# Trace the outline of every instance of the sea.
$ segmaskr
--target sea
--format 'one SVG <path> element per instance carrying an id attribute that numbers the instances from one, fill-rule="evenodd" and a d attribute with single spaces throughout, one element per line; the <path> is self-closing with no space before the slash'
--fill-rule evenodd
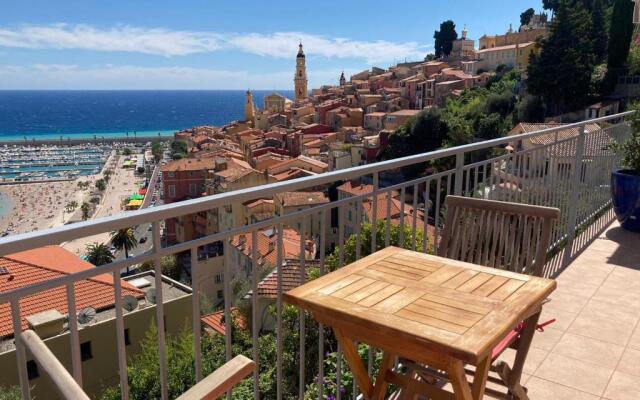
<path id="1" fill-rule="evenodd" d="M 37 91 L 25 90 L 23 91 L 0 91 L 0 141 L 51 140 L 68 139 L 86 139 L 138 136 L 172 136 L 176 131 L 199 125 L 209 125 L 220 126 L 232 121 L 243 119 L 245 95 L 244 90 L 231 90 L 129 91 L 125 90 L 103 91 Z M 262 108 L 264 97 L 275 91 L 269 90 L 252 90 L 255 106 Z M 278 90 L 279 94 L 292 98 L 293 90 Z"/>

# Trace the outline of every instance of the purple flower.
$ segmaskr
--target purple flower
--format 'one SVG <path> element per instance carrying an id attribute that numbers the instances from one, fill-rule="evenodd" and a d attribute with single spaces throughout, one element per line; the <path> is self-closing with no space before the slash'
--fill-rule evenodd
<path id="1" fill-rule="evenodd" d="M 331 394 L 329 394 L 327 398 L 327 400 L 335 400 L 335 397 Z"/>
<path id="2" fill-rule="evenodd" d="M 340 389 L 340 394 L 343 395 L 346 393 L 346 390 L 344 386 L 341 386 Z"/>

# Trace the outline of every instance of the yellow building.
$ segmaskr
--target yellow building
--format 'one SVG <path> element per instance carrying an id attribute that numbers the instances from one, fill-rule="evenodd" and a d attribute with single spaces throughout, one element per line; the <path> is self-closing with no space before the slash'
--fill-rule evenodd
<path id="1" fill-rule="evenodd" d="M 303 47 L 301 43 L 299 45 L 299 50 L 296 59 L 296 70 L 294 79 L 295 99 L 297 101 L 301 101 L 307 98 L 307 83 L 308 83 L 306 71 L 306 62 L 305 55 L 303 51 Z"/>
<path id="2" fill-rule="evenodd" d="M 105 388 L 117 385 L 119 381 L 113 279 L 111 274 L 102 274 L 76 283 L 76 310 L 68 310 L 63 286 L 28 297 L 30 306 L 23 309 L 21 317 L 22 329 L 30 329 L 36 332 L 56 358 L 70 371 L 72 370 L 70 342 L 70 335 L 67 322 L 69 311 L 78 315 L 78 322 L 83 389 L 92 398 L 98 398 Z M 153 270 L 126 277 L 122 281 L 124 335 L 126 356 L 131 357 L 141 350 L 140 344 L 156 317 L 155 290 L 155 278 Z M 95 267 L 59 246 L 48 246 L 5 256 L 0 259 L 11 275 L 16 276 L 26 286 L 45 280 L 61 277 Z M 164 308 L 164 327 L 167 335 L 175 335 L 192 322 L 191 288 L 162 275 L 162 288 Z M 16 353 L 13 341 L 13 329 L 9 312 L 0 314 L 0 377 L 0 385 L 5 387 L 18 385 L 18 375 L 16 371 Z M 42 367 L 27 352 L 27 371 L 32 398 L 52 400 L 59 399 L 58 393 Z"/>
<path id="3" fill-rule="evenodd" d="M 247 90 L 244 108 L 244 120 L 247 121 L 253 121 L 255 114 L 255 106 L 253 100 L 252 92 L 249 90 Z"/>
<path id="4" fill-rule="evenodd" d="M 475 66 L 476 71 L 480 69 L 487 71 L 494 71 L 498 66 L 502 65 L 523 70 L 527 68 L 530 55 L 536 51 L 536 46 L 535 42 L 527 42 L 527 43 L 508 45 L 489 48 L 477 51 L 478 62 Z"/>

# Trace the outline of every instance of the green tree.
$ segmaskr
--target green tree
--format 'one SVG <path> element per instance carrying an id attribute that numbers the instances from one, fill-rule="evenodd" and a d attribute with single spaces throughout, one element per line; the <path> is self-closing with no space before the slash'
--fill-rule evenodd
<path id="1" fill-rule="evenodd" d="M 608 40 L 608 33 L 606 27 L 606 23 L 604 6 L 602 0 L 594 0 L 591 12 L 591 20 L 592 24 L 591 29 L 591 38 L 593 45 L 593 52 L 596 59 L 596 63 L 600 63 L 604 61 L 607 56 Z"/>
<path id="2" fill-rule="evenodd" d="M 104 179 L 100 178 L 102 179 L 98 179 L 95 183 L 95 187 L 100 191 L 104 191 L 106 188 L 106 184 L 104 180 Z"/>
<path id="3" fill-rule="evenodd" d="M 553 12 L 554 14 L 557 9 L 561 0 L 542 0 L 543 7 L 545 10 L 549 10 Z"/>
<path id="4" fill-rule="evenodd" d="M 17 386 L 10 386 L 6 387 L 4 386 L 0 386 L 0 400 L 20 400 L 21 398 L 21 392 L 19 387 Z"/>
<path id="5" fill-rule="evenodd" d="M 123 149 L 122 154 L 126 156 L 128 156 L 132 154 L 131 150 L 127 147 Z"/>
<path id="6" fill-rule="evenodd" d="M 68 202 L 65 206 L 65 211 L 68 213 L 70 213 L 74 211 L 78 206 L 78 204 L 76 200 Z"/>
<path id="7" fill-rule="evenodd" d="M 414 240 L 416 245 L 416 249 L 421 249 L 425 239 L 422 229 L 418 227 L 414 236 L 411 225 L 405 224 L 402 230 L 399 225 L 391 224 L 389 227 L 389 245 L 409 249 L 413 249 Z M 361 226 L 360 243 L 360 257 L 364 257 L 371 254 L 372 226 L 370 223 L 363 223 Z M 357 242 L 357 237 L 354 233 L 345 242 L 343 248 L 344 260 L 344 266 L 357 260 L 356 256 Z M 385 220 L 380 220 L 376 222 L 376 251 L 386 248 L 387 224 Z M 329 271 L 333 271 L 339 268 L 340 252 L 340 248 L 336 247 L 332 253 L 325 260 L 325 265 Z M 384 207 L 384 204 L 379 204 L 378 207 Z M 427 249 L 430 250 L 429 243 L 427 243 Z M 400 234 L 402 232 L 402 240 Z"/>
<path id="8" fill-rule="evenodd" d="M 610 71 L 624 67 L 628 56 L 633 30 L 633 12 L 635 3 L 630 0 L 614 0 L 609 33 L 608 56 L 608 67 Z"/>
<path id="9" fill-rule="evenodd" d="M 522 13 L 520 15 L 520 24 L 521 26 L 526 25 L 530 22 L 531 18 L 535 15 L 535 11 L 533 8 L 529 8 Z"/>
<path id="10" fill-rule="evenodd" d="M 87 261 L 96 266 L 98 266 L 110 263 L 114 260 L 114 256 L 109 249 L 104 243 L 99 243 L 95 242 L 86 245 L 86 249 L 85 254 Z"/>
<path id="11" fill-rule="evenodd" d="M 90 204 L 86 201 L 82 203 L 82 204 L 80 207 L 82 214 L 82 219 L 83 221 L 88 219 L 89 217 L 90 208 Z"/>
<path id="12" fill-rule="evenodd" d="M 545 107 L 544 103 L 540 97 L 531 95 L 527 95 L 519 101 L 516 107 L 516 118 L 517 122 L 544 122 L 545 116 Z"/>
<path id="13" fill-rule="evenodd" d="M 175 255 L 169 255 L 161 258 L 161 268 L 162 274 L 170 278 L 175 280 L 179 280 L 181 275 L 181 269 L 179 264 L 176 259 Z M 140 267 L 140 271 L 145 271 L 154 270 L 154 265 L 153 261 L 147 261 L 142 263 Z"/>
<path id="14" fill-rule="evenodd" d="M 116 231 L 111 232 L 110 235 L 112 245 L 117 249 L 125 252 L 125 258 L 129 259 L 129 251 L 133 249 L 138 246 L 138 241 L 135 236 L 134 230 L 131 228 L 124 228 Z M 129 267 L 127 267 L 127 272 L 129 271 Z"/>
<path id="15" fill-rule="evenodd" d="M 154 157 L 155 163 L 159 162 L 162 158 L 163 154 L 162 144 L 159 142 L 153 142 L 152 145 L 151 150 Z"/>
<path id="16" fill-rule="evenodd" d="M 172 141 L 170 146 L 171 150 L 172 159 L 180 159 L 186 157 L 188 150 L 187 144 L 185 141 L 179 140 L 175 140 L 173 141 Z"/>
<path id="17" fill-rule="evenodd" d="M 500 114 L 496 113 L 492 113 L 482 118 L 479 122 L 478 128 L 475 137 L 484 140 L 488 140 L 498 138 L 504 136 L 504 121 Z"/>
<path id="18" fill-rule="evenodd" d="M 455 24 L 452 20 L 448 20 L 440 23 L 440 29 L 434 32 L 434 36 L 435 42 L 434 46 L 435 54 L 436 58 L 445 57 L 451 53 L 453 41 L 457 39 L 458 35 L 455 29 Z"/>
<path id="19" fill-rule="evenodd" d="M 540 41 L 541 50 L 539 55 L 532 54 L 528 69 L 528 89 L 531 94 L 542 96 L 549 111 L 554 115 L 578 109 L 588 102 L 591 88 L 591 77 L 594 65 L 593 45 L 591 39 L 591 18 L 580 1 L 569 7 L 567 0 L 561 0 L 558 7 L 548 35 Z"/>

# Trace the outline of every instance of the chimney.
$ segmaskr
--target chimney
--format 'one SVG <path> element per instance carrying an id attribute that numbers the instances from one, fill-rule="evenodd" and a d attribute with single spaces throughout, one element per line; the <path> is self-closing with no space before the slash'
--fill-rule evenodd
<path id="1" fill-rule="evenodd" d="M 61 313 L 54 309 L 49 310 L 34 314 L 26 317 L 29 327 L 35 331 L 42 340 L 59 334 L 63 331 L 63 327 L 65 318 Z M 70 312 L 74 312 L 72 309 Z"/>

